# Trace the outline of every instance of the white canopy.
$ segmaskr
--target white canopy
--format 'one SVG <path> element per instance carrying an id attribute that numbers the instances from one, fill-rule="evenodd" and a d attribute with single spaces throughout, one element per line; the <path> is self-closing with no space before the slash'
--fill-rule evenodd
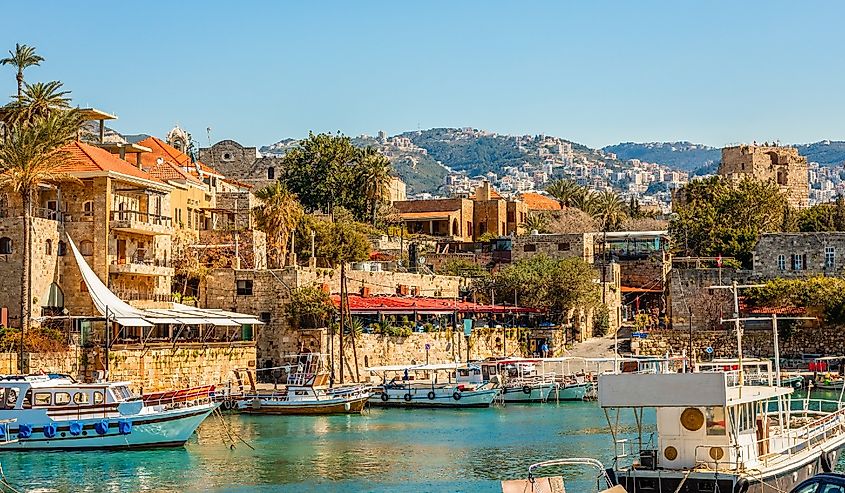
<path id="1" fill-rule="evenodd" d="M 244 325 L 262 325 L 265 323 L 250 315 L 216 309 L 203 309 L 177 303 L 172 303 L 170 308 L 152 309 L 141 309 L 133 307 L 113 294 L 94 272 L 80 253 L 68 234 L 68 241 L 92 300 L 99 313 L 123 326 L 132 327 L 152 327 L 156 325 L 167 325 L 171 324 L 188 325 L 211 325 L 223 327 L 238 327 Z"/>

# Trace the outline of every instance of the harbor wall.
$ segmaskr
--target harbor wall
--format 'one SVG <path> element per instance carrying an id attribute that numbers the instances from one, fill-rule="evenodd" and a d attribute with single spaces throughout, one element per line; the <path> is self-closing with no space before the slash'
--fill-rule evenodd
<path id="1" fill-rule="evenodd" d="M 362 381 L 368 381 L 370 375 L 365 369 L 372 366 L 426 364 L 426 345 L 429 345 L 428 358 L 429 363 L 443 363 L 457 361 L 466 361 L 467 351 L 467 341 L 462 332 L 445 332 L 416 333 L 406 336 L 391 336 L 375 334 L 361 334 L 356 336 L 355 347 L 357 351 L 358 371 Z M 525 343 L 520 341 L 519 332 L 512 329 L 506 333 L 501 329 L 489 330 L 480 329 L 474 330 L 469 340 L 470 359 L 473 360 L 510 355 L 522 356 L 525 351 Z M 345 335 L 345 381 L 354 381 L 354 357 L 351 338 Z M 329 337 L 322 331 L 314 331 L 313 337 L 320 337 L 323 351 L 328 354 Z M 336 334 L 334 338 L 334 356 L 335 368 L 339 368 L 340 363 L 339 350 L 339 338 Z"/>
<path id="2" fill-rule="evenodd" d="M 790 327 L 783 322 L 779 332 L 779 344 L 781 357 L 786 358 L 799 357 L 803 354 L 814 354 L 831 356 L 845 354 L 845 327 L 834 325 L 820 326 L 814 323 L 805 327 Z M 644 355 L 662 355 L 667 353 L 678 354 L 689 350 L 689 330 L 656 330 L 649 332 L 646 339 L 632 339 L 632 351 Z M 736 357 L 736 331 L 725 329 L 720 330 L 693 330 L 692 344 L 694 356 L 698 359 L 710 358 L 711 354 L 705 353 L 708 347 L 713 349 L 712 357 Z M 743 352 L 746 357 L 770 357 L 774 356 L 773 335 L 769 323 L 762 327 L 747 327 L 743 333 Z"/>

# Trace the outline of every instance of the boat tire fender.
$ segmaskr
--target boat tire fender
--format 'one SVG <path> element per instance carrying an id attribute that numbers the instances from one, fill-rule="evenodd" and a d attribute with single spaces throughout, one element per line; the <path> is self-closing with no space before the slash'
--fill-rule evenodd
<path id="1" fill-rule="evenodd" d="M 527 385 L 523 386 L 522 390 L 524 394 L 529 395 L 531 394 L 531 387 Z"/>
<path id="2" fill-rule="evenodd" d="M 452 396 L 455 401 L 459 401 L 461 398 L 462 397 L 461 392 L 457 391 L 453 393 L 453 396 Z"/>
<path id="3" fill-rule="evenodd" d="M 43 426 L 42 431 L 45 437 L 48 438 L 54 438 L 56 434 L 57 430 L 57 427 L 53 424 L 48 424 Z"/>
<path id="4" fill-rule="evenodd" d="M 381 401 L 386 402 L 389 400 L 389 396 L 386 392 L 382 392 L 380 395 L 380 397 Z"/>
<path id="5" fill-rule="evenodd" d="M 72 422 L 69 426 L 69 431 L 71 435 L 76 436 L 80 435 L 82 431 L 82 424 L 78 422 Z"/>
<path id="6" fill-rule="evenodd" d="M 406 402 L 410 402 L 412 400 L 412 396 L 410 392 L 403 395 L 405 396 L 403 397 Z"/>
<path id="7" fill-rule="evenodd" d="M 104 420 L 102 420 L 94 424 L 94 426 L 95 430 L 98 435 L 105 435 L 108 431 L 109 425 L 108 421 Z"/>
<path id="8" fill-rule="evenodd" d="M 833 472 L 835 463 L 835 451 L 831 451 L 825 452 L 823 451 L 820 456 L 821 468 L 823 472 L 828 473 Z"/>
<path id="9" fill-rule="evenodd" d="M 27 438 L 31 437 L 32 433 L 32 425 L 26 424 L 20 424 L 18 430 L 18 437 L 21 438 Z"/>
<path id="10" fill-rule="evenodd" d="M 436 397 L 436 395 L 434 391 L 429 391 L 427 395 L 427 398 L 430 400 L 434 400 Z"/>
<path id="11" fill-rule="evenodd" d="M 747 493 L 750 486 L 750 484 L 748 480 L 744 478 L 740 478 L 734 486 L 733 493 Z"/>
<path id="12" fill-rule="evenodd" d="M 226 411 L 233 409 L 233 403 L 232 401 L 227 399 L 223 401 L 221 406 L 223 409 L 224 410 L 228 410 Z"/>
<path id="13" fill-rule="evenodd" d="M 119 421 L 118 422 L 118 429 L 120 434 L 122 435 L 126 435 L 131 434 L 132 430 L 132 424 L 130 421 L 126 420 L 121 420 Z"/>

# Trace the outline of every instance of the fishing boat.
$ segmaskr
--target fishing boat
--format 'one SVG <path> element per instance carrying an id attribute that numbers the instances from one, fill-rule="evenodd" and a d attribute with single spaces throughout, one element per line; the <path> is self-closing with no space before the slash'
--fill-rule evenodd
<path id="1" fill-rule="evenodd" d="M 480 381 L 480 368 L 472 367 L 457 363 L 439 364 L 399 365 L 372 367 L 367 369 L 383 382 L 375 390 L 369 401 L 372 406 L 395 407 L 426 407 L 430 408 L 447 407 L 451 408 L 478 407 L 489 407 L 500 393 L 500 389 L 495 383 Z M 463 376 L 462 381 L 458 381 L 458 374 Z"/>
<path id="2" fill-rule="evenodd" d="M 557 358 L 544 358 L 542 362 L 544 374 L 554 375 L 554 380 L 557 385 L 555 391 L 557 392 L 556 399 L 562 401 L 572 401 L 583 400 L 593 384 L 587 370 L 586 358 L 576 357 L 559 357 Z"/>
<path id="3" fill-rule="evenodd" d="M 610 476 L 601 462 L 591 458 L 570 458 L 553 460 L 532 464 L 528 469 L 527 479 L 501 481 L 502 493 L 565 493 L 565 482 L 562 476 L 539 477 L 536 473 L 537 469 L 564 466 L 568 470 L 578 466 L 587 466 L 596 470 L 596 487 L 590 491 L 601 493 L 626 493 L 622 486 L 614 485 Z"/>
<path id="4" fill-rule="evenodd" d="M 768 360 L 753 358 L 747 358 L 743 360 L 744 366 L 744 374 L 746 381 L 756 384 L 768 385 L 770 375 L 768 372 L 771 366 Z M 739 362 L 736 358 L 718 358 L 710 361 L 696 363 L 695 368 L 695 372 L 710 371 L 737 371 Z M 796 389 L 802 389 L 804 382 L 803 376 L 796 374 L 784 374 L 782 373 L 780 377 L 780 386 L 789 387 Z"/>
<path id="5" fill-rule="evenodd" d="M 114 382 L 80 383 L 67 375 L 52 374 L 48 375 L 17 375 L 0 377 L 0 445 L 7 450 L 133 449 L 183 445 L 202 422 L 218 405 L 211 397 L 215 386 L 206 386 L 139 396 L 130 391 L 130 382 Z"/>
<path id="6" fill-rule="evenodd" d="M 505 403 L 531 403 L 544 402 L 555 398 L 558 385 L 555 380 L 555 375 L 551 373 L 544 373 L 541 359 L 512 358 L 484 361 L 480 363 L 482 380 L 486 382 L 498 382 L 501 386 L 502 398 Z"/>
<path id="7" fill-rule="evenodd" d="M 752 361 L 748 368 L 750 376 L 745 375 L 746 364 L 739 358 L 735 369 L 679 374 L 627 375 L 604 375 L 600 377 L 599 403 L 605 411 L 614 441 L 616 467 L 613 472 L 617 482 L 629 492 L 723 491 L 740 492 L 786 491 L 818 471 L 830 471 L 836 463 L 838 451 L 845 443 L 845 407 L 841 402 L 806 398 L 792 401 L 793 388 L 774 385 L 779 380 L 766 361 L 764 374 L 759 361 Z M 619 412 L 632 409 L 637 425 L 637 435 L 631 443 L 618 424 Z M 648 440 L 642 425 L 644 408 L 655 408 L 657 424 L 657 442 Z M 636 444 L 636 453 L 630 454 L 630 443 Z"/>
<path id="8" fill-rule="evenodd" d="M 243 371 L 249 384 L 249 389 L 244 391 L 235 401 L 235 406 L 238 411 L 245 414 L 306 415 L 361 414 L 371 394 L 369 387 L 362 385 L 341 386 L 337 387 L 330 386 L 330 374 L 326 370 L 322 354 L 310 353 L 293 357 L 293 361 L 289 364 L 281 367 L 265 369 L 271 371 L 278 370 L 284 377 L 286 383 L 283 387 L 264 391 L 257 391 L 253 372 Z M 244 382 L 239 371 L 237 381 Z"/>

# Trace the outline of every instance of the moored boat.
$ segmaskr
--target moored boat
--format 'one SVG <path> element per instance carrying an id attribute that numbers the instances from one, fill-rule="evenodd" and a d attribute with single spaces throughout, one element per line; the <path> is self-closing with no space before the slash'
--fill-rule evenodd
<path id="1" fill-rule="evenodd" d="M 477 407 L 489 407 L 500 392 L 500 388 L 492 382 L 473 383 L 469 376 L 481 370 L 456 363 L 447 363 L 443 364 L 407 365 L 396 365 L 367 368 L 370 372 L 381 377 L 382 385 L 376 387 L 369 401 L 372 406 L 393 407 L 423 407 L 432 408 L 445 407 L 454 408 Z M 462 383 L 456 376 L 462 372 L 468 377 Z"/>
<path id="2" fill-rule="evenodd" d="M 244 390 L 237 400 L 235 407 L 243 414 L 304 415 L 361 414 L 371 394 L 368 386 L 358 385 L 331 387 L 329 373 L 325 370 L 322 355 L 310 353 L 297 356 L 291 364 L 270 370 L 282 370 L 286 375 L 286 384 L 282 388 L 263 391 L 257 390 L 252 371 L 245 371 L 250 390 Z M 238 374 L 238 381 L 243 382 L 243 378 Z"/>
<path id="3" fill-rule="evenodd" d="M 506 480 L 502 482 L 502 493 L 524 493 L 528 492 L 543 493 L 565 493 L 565 482 L 562 476 L 539 477 L 535 474 L 538 469 L 565 465 L 568 470 L 575 466 L 588 466 L 596 470 L 596 487 L 593 491 L 600 493 L 626 493 L 619 485 L 613 485 L 612 479 L 601 462 L 590 458 L 571 458 L 546 461 L 529 466 L 526 479 Z"/>
<path id="4" fill-rule="evenodd" d="M 53 375 L 0 376 L 0 422 L 7 423 L 0 428 L 0 441 L 5 440 L 1 448 L 9 450 L 60 449 L 120 449 L 147 448 L 183 445 L 202 422 L 218 405 L 212 400 L 213 385 L 139 396 L 130 391 L 128 382 L 100 382 L 88 384 L 76 382 L 69 375 Z"/>
<path id="5" fill-rule="evenodd" d="M 554 374 L 543 372 L 542 360 L 538 359 L 514 358 L 503 359 L 480 362 L 482 380 L 486 382 L 498 382 L 501 386 L 502 399 L 506 403 L 532 403 L 545 402 L 550 399 L 554 400 L 558 386 Z"/>

